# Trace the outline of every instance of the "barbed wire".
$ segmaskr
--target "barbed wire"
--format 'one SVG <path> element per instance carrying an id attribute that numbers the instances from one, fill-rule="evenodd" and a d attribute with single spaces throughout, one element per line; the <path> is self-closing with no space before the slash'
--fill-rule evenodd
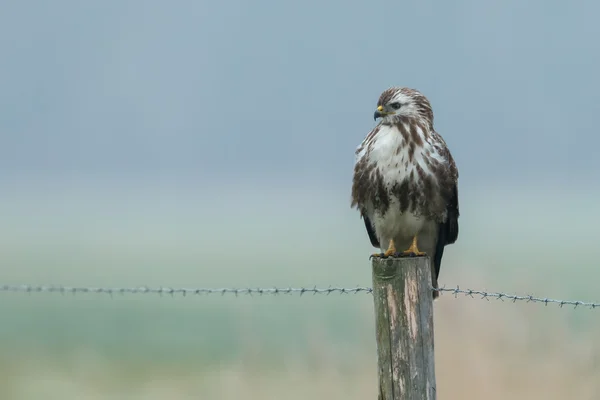
<path id="1" fill-rule="evenodd" d="M 460 294 L 474 298 L 478 296 L 482 299 L 490 300 L 491 299 L 502 300 L 500 301 L 508 300 L 513 302 L 522 301 L 530 303 L 543 303 L 544 305 L 553 304 L 557 304 L 561 308 L 566 305 L 576 307 L 586 307 L 593 309 L 600 307 L 600 303 L 572 300 L 563 300 L 538 297 L 530 295 L 522 295 L 510 294 L 499 292 L 490 292 L 479 290 L 466 289 L 461 289 L 457 286 L 456 288 L 445 288 L 431 289 L 440 292 L 449 292 L 457 296 Z"/>
<path id="2" fill-rule="evenodd" d="M 359 286 L 350 288 L 338 287 L 329 287 L 325 288 L 311 287 L 235 288 L 193 288 L 149 287 L 145 286 L 137 287 L 83 287 L 56 285 L 0 285 L 0 292 L 23 293 L 50 293 L 71 294 L 107 294 L 111 296 L 117 295 L 136 294 L 180 295 L 184 296 L 189 295 L 232 294 L 236 296 L 245 295 L 288 295 L 297 294 L 301 296 L 305 294 L 319 295 L 344 294 L 372 294 L 372 288 Z M 589 302 L 576 300 L 563 300 L 527 295 L 519 295 L 500 292 L 492 292 L 481 290 L 463 289 L 457 288 L 449 288 L 443 287 L 430 289 L 442 293 L 449 293 L 455 296 L 462 295 L 466 297 L 493 300 L 510 301 L 514 303 L 520 301 L 529 303 L 556 304 L 562 308 L 563 306 L 584 307 L 592 309 L 600 308 L 600 303 Z"/>
<path id="3" fill-rule="evenodd" d="M 275 287 L 271 288 L 182 288 L 160 287 L 153 288 L 144 286 L 140 287 L 117 288 L 105 287 L 72 287 L 68 286 L 18 285 L 0 285 L 0 292 L 46 293 L 61 293 L 66 294 L 93 293 L 114 295 L 121 294 L 145 294 L 174 295 L 179 294 L 184 296 L 189 295 L 200 295 L 217 294 L 252 295 L 305 294 L 347 294 L 372 293 L 372 289 L 368 287 L 363 287 L 345 288 L 339 287 L 317 288 L 318 287 L 306 288 L 303 287 L 297 288 L 292 287 L 282 288 Z"/>

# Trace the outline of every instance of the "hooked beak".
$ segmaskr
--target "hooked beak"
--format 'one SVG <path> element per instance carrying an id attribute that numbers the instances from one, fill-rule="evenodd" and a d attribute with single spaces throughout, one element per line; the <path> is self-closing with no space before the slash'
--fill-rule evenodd
<path id="1" fill-rule="evenodd" d="M 379 118 L 381 118 L 388 114 L 389 113 L 384 112 L 383 109 L 383 105 L 382 107 L 381 105 L 377 107 L 377 109 L 374 113 L 374 120 L 376 120 Z"/>

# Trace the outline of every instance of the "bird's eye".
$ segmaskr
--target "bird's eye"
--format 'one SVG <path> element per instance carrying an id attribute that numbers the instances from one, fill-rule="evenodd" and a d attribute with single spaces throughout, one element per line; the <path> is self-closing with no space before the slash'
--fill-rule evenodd
<path id="1" fill-rule="evenodd" d="M 398 102 L 393 102 L 395 103 L 391 103 L 390 105 L 394 110 L 398 110 L 401 106 L 402 105 Z"/>

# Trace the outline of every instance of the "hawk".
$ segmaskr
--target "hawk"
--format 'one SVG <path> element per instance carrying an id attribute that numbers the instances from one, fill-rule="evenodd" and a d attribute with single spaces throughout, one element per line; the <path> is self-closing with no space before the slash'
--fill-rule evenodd
<path id="1" fill-rule="evenodd" d="M 444 139 L 434 129 L 432 108 L 428 99 L 417 90 L 404 87 L 390 87 L 380 95 L 374 115 L 374 120 L 381 119 L 357 148 L 352 187 L 352 198 L 351 207 L 358 209 L 363 220 L 371 244 L 382 251 L 371 256 L 382 257 L 429 256 L 432 261 L 432 282 L 434 288 L 438 288 L 437 279 L 440 271 L 441 261 L 445 246 L 453 243 L 457 240 L 459 228 L 458 224 L 459 210 L 457 185 L 458 179 L 458 170 Z M 433 298 L 438 298 L 438 292 L 433 290 Z"/>

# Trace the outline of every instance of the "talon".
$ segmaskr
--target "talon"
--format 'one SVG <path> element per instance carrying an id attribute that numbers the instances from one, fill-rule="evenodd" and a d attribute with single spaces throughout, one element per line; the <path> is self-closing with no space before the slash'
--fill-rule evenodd
<path id="1" fill-rule="evenodd" d="M 387 250 L 383 253 L 373 253 L 369 258 L 369 259 L 376 258 L 387 258 L 395 256 L 397 253 L 393 239 L 390 239 L 389 245 Z"/>
<path id="2" fill-rule="evenodd" d="M 417 246 L 417 236 L 416 234 L 413 238 L 411 246 L 406 250 L 401 253 L 401 257 L 415 257 L 424 256 L 427 254 L 424 252 L 419 251 L 418 247 Z"/>

